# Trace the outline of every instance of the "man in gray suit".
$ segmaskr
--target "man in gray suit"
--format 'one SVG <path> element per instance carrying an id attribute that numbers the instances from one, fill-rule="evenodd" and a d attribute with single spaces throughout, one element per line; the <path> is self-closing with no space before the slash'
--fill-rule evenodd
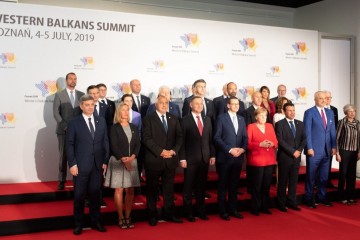
<path id="1" fill-rule="evenodd" d="M 57 124 L 56 132 L 58 140 L 59 154 L 59 161 L 58 190 L 63 190 L 66 181 L 67 165 L 67 161 L 65 145 L 66 133 L 69 121 L 76 116 L 81 114 L 81 110 L 79 106 L 79 101 L 80 97 L 84 95 L 84 93 L 75 89 L 77 81 L 77 77 L 76 74 L 71 72 L 66 75 L 66 88 L 63 90 L 56 93 L 55 96 L 53 106 L 53 114 Z"/>

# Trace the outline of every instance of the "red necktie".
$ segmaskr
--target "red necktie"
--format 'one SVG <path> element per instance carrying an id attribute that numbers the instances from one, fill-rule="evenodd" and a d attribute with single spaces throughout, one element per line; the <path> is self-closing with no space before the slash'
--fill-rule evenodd
<path id="1" fill-rule="evenodd" d="M 200 119 L 200 116 L 196 116 L 197 120 L 198 129 L 201 136 L 202 136 L 203 130 L 203 126 Z"/>
<path id="2" fill-rule="evenodd" d="M 321 116 L 324 126 L 325 130 L 327 125 L 326 123 L 326 120 L 325 115 L 323 109 L 321 109 Z"/>

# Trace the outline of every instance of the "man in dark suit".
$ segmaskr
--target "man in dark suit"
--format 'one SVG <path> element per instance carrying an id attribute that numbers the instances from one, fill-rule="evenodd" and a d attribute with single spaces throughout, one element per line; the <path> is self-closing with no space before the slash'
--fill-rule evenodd
<path id="1" fill-rule="evenodd" d="M 114 122 L 113 121 L 113 117 L 111 120 L 110 110 L 109 109 L 110 105 L 108 105 L 100 101 L 100 91 L 98 86 L 96 85 L 90 85 L 87 89 L 87 94 L 93 97 L 95 106 L 94 112 L 94 116 L 98 116 L 104 118 L 107 124 L 108 136 L 109 134 L 109 126 L 111 127 L 110 123 Z M 106 207 L 107 205 L 102 196 L 103 196 L 103 189 L 101 189 L 101 207 Z M 86 200 L 85 205 L 87 208 L 89 204 L 87 200 Z M 101 183 L 103 182 L 102 180 Z"/>
<path id="2" fill-rule="evenodd" d="M 59 166 L 58 185 L 57 190 L 63 190 L 66 181 L 67 167 L 67 160 L 65 142 L 68 123 L 72 118 L 81 114 L 81 110 L 79 106 L 79 99 L 84 93 L 75 89 L 77 82 L 77 77 L 75 73 L 68 73 L 66 76 L 66 89 L 56 93 L 55 96 L 53 106 L 53 114 L 57 124 L 56 132 L 58 140 L 59 154 Z"/>
<path id="3" fill-rule="evenodd" d="M 218 108 L 218 106 L 219 104 L 225 100 L 223 99 L 227 99 L 228 95 L 227 88 L 227 83 L 223 85 L 222 92 L 223 90 L 223 95 L 216 97 L 213 99 L 213 103 L 215 111 L 215 118 L 218 114 L 217 112 L 216 112 Z"/>
<path id="4" fill-rule="evenodd" d="M 90 85 L 87 89 L 87 94 L 93 97 L 95 106 L 94 107 L 94 113 L 92 113 L 96 116 L 99 116 L 103 118 L 108 122 L 108 110 L 109 106 L 99 101 L 99 97 L 100 93 L 99 88 L 95 85 Z"/>
<path id="5" fill-rule="evenodd" d="M 100 222 L 100 197 L 101 181 L 103 174 L 105 174 L 109 156 L 109 145 L 107 131 L 106 119 L 93 115 L 94 109 L 94 99 L 89 95 L 85 95 L 80 98 L 80 107 L 83 112 L 83 114 L 73 119 L 69 123 L 66 139 L 67 155 L 69 163 L 70 172 L 73 176 L 74 186 L 74 211 L 75 227 L 73 233 L 77 235 L 81 234 L 84 221 L 84 208 L 86 195 L 88 196 L 91 222 L 91 227 L 101 232 L 107 232 Z"/>
<path id="6" fill-rule="evenodd" d="M 181 122 L 183 137 L 183 143 L 179 155 L 181 168 L 184 168 L 183 202 L 185 214 L 188 221 L 195 222 L 194 216 L 192 212 L 192 195 L 193 189 L 196 189 L 195 193 L 196 201 L 196 209 L 198 217 L 204 220 L 209 220 L 205 212 L 205 194 L 207 177 L 209 164 L 214 166 L 215 162 L 215 150 L 212 139 L 213 138 L 212 125 L 210 118 L 206 116 L 202 116 L 201 113 L 203 110 L 203 99 L 199 96 L 194 96 L 190 101 L 191 113 L 183 118 Z"/>
<path id="7" fill-rule="evenodd" d="M 331 105 L 332 98 L 331 93 L 330 91 L 325 91 L 326 97 L 326 108 L 327 108 L 333 111 L 334 116 L 335 126 L 335 127 L 337 131 L 338 121 L 338 109 L 335 107 Z M 329 165 L 329 176 L 327 184 L 328 189 L 329 188 L 338 188 L 332 182 L 330 176 L 332 165 L 332 158 Z"/>
<path id="8" fill-rule="evenodd" d="M 167 112 L 175 116 L 179 119 L 181 118 L 180 109 L 178 105 L 172 102 L 171 101 L 171 92 L 169 87 L 167 86 L 161 86 L 159 89 L 158 97 L 159 96 L 164 96 L 167 100 L 169 104 L 168 105 Z M 148 109 L 146 115 L 149 115 L 155 112 L 156 112 L 156 104 L 154 103 L 155 104 L 151 104 Z"/>
<path id="9" fill-rule="evenodd" d="M 141 118 L 144 118 L 150 105 L 150 98 L 146 96 L 141 94 L 141 84 L 139 80 L 138 79 L 134 79 L 130 81 L 130 87 L 132 92 L 131 94 L 133 98 L 133 102 L 132 109 L 133 110 L 141 114 Z M 141 181 L 144 182 L 145 180 L 142 175 L 144 160 L 144 147 L 141 145 L 139 154 L 137 160 L 139 176 Z"/>
<path id="10" fill-rule="evenodd" d="M 252 123 L 256 122 L 255 116 L 254 114 L 256 109 L 261 106 L 262 100 L 262 96 L 260 92 L 254 92 L 252 96 L 252 105 L 246 109 L 246 125 L 248 125 Z M 270 116 L 270 114 L 267 114 L 267 118 L 266 122 L 269 123 L 271 123 Z"/>
<path id="11" fill-rule="evenodd" d="M 107 91 L 107 87 L 104 83 L 100 83 L 96 85 L 98 87 L 99 91 L 99 102 L 103 102 L 102 103 L 107 105 L 108 107 L 108 111 L 107 115 L 108 115 L 107 119 L 108 131 L 109 131 L 111 126 L 113 125 L 114 117 L 116 109 L 115 102 L 107 98 L 106 99 Z"/>
<path id="12" fill-rule="evenodd" d="M 223 99 L 223 101 L 218 102 L 216 111 L 215 111 L 217 115 L 216 116 L 216 117 L 221 114 L 223 113 L 227 113 L 228 111 L 228 99 Z M 229 97 L 236 97 L 237 93 L 237 85 L 233 82 L 229 82 L 227 85 L 228 98 Z M 239 115 L 246 119 L 246 111 L 244 101 L 243 103 L 240 99 L 239 102 L 239 109 L 237 113 Z"/>
<path id="13" fill-rule="evenodd" d="M 156 205 L 157 199 L 159 182 L 160 176 L 162 181 L 162 187 L 164 199 L 164 210 L 165 220 L 177 223 L 182 223 L 182 220 L 176 217 L 174 212 L 175 208 L 174 203 L 174 182 L 175 170 L 179 164 L 178 154 L 182 143 L 182 133 L 179 121 L 175 116 L 167 112 L 168 106 L 168 102 L 167 98 L 163 96 L 159 96 L 156 105 L 156 112 L 153 113 L 143 118 L 142 129 L 142 141 L 145 148 L 145 159 L 144 163 L 146 175 L 146 184 L 147 192 L 146 196 L 147 202 L 147 206 L 149 213 L 149 224 L 154 227 L 157 223 Z"/>
<path id="14" fill-rule="evenodd" d="M 134 103 L 132 108 L 133 110 L 138 112 L 141 114 L 142 118 L 146 116 L 146 113 L 148 108 L 150 104 L 150 98 L 146 96 L 141 94 L 141 84 L 139 80 L 135 79 L 134 79 L 130 81 L 130 85 L 132 93 L 133 101 Z"/>
<path id="15" fill-rule="evenodd" d="M 319 91 L 314 94 L 315 106 L 305 111 L 304 116 L 304 122 L 307 140 L 305 151 L 307 155 L 306 160 L 306 175 L 305 196 L 304 200 L 308 207 L 312 208 L 316 208 L 313 198 L 313 193 L 315 180 L 317 177 L 317 173 L 319 170 L 318 192 L 317 190 L 316 203 L 328 206 L 332 206 L 331 202 L 326 199 L 326 189 L 329 172 L 330 159 L 336 154 L 336 133 L 333 112 L 325 107 L 326 103 L 325 93 L 323 91 Z"/>
<path id="16" fill-rule="evenodd" d="M 296 197 L 296 189 L 298 180 L 298 176 L 301 158 L 301 154 L 306 144 L 306 136 L 303 122 L 295 119 L 295 106 L 291 103 L 286 103 L 283 107 L 286 118 L 277 122 L 275 126 L 275 130 L 278 142 L 277 160 L 278 164 L 278 185 L 277 194 L 278 208 L 280 211 L 287 212 L 286 205 L 291 209 L 299 211 L 301 209 L 297 206 Z M 288 185 L 288 194 L 286 197 L 286 189 Z"/>
<path id="17" fill-rule="evenodd" d="M 272 101 L 275 103 L 276 103 L 277 99 L 280 97 L 285 97 L 286 93 L 286 86 L 284 84 L 280 84 L 279 86 L 278 84 L 277 90 L 277 94 L 279 94 L 275 97 L 270 99 Z"/>
<path id="18" fill-rule="evenodd" d="M 225 206 L 226 196 L 226 189 L 228 192 L 228 196 L 229 208 L 231 215 L 237 218 L 244 218 L 237 210 L 237 188 L 240 177 L 240 173 L 244 159 L 244 153 L 247 148 L 248 140 L 245 121 L 244 118 L 237 114 L 240 105 L 239 101 L 236 97 L 231 96 L 228 101 L 228 112 L 218 116 L 216 123 L 216 128 L 214 140 L 218 150 L 217 153 L 216 167 L 219 178 L 218 183 L 218 201 L 220 217 L 225 220 L 231 220 Z"/>
<path id="19" fill-rule="evenodd" d="M 206 83 L 204 79 L 199 79 L 194 82 L 192 86 L 193 91 L 193 95 L 184 99 L 184 101 L 182 111 L 182 115 L 183 117 L 190 114 L 191 111 L 190 106 L 190 101 L 193 96 L 200 96 L 203 100 L 203 104 L 204 102 L 203 108 L 202 115 L 210 117 L 210 118 L 214 123 L 215 113 L 214 107 L 213 105 L 213 101 L 207 98 L 205 98 L 206 92 Z"/>

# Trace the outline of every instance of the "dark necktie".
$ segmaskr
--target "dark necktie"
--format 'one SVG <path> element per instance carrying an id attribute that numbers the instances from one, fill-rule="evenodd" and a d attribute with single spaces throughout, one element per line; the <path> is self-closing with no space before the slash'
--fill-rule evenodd
<path id="1" fill-rule="evenodd" d="M 97 105 L 95 105 L 94 110 L 94 114 L 93 112 L 94 116 L 99 116 L 97 109 Z"/>
<path id="2" fill-rule="evenodd" d="M 325 130 L 327 126 L 326 122 L 325 113 L 324 115 L 324 111 L 325 110 L 321 109 L 321 116 L 324 126 Z"/>
<path id="3" fill-rule="evenodd" d="M 105 104 L 106 104 L 105 100 L 101 100 L 102 103 Z"/>
<path id="4" fill-rule="evenodd" d="M 165 132 L 166 134 L 168 130 L 168 128 L 167 124 L 165 120 L 165 116 L 164 115 L 160 116 L 162 117 L 162 122 Z"/>
<path id="5" fill-rule="evenodd" d="M 139 112 L 140 112 L 140 108 L 141 108 L 139 96 L 136 96 L 137 100 L 137 103 Z"/>
<path id="6" fill-rule="evenodd" d="M 88 118 L 90 130 L 93 140 L 94 138 L 94 134 L 95 132 L 94 127 L 91 121 L 91 118 Z"/>
<path id="7" fill-rule="evenodd" d="M 200 135 L 202 136 L 203 131 L 203 127 L 202 123 L 200 119 L 200 116 L 196 116 L 197 120 L 197 124 Z"/>
<path id="8" fill-rule="evenodd" d="M 296 131 L 293 121 L 289 121 L 291 130 L 294 137 L 294 139 L 296 135 Z"/>

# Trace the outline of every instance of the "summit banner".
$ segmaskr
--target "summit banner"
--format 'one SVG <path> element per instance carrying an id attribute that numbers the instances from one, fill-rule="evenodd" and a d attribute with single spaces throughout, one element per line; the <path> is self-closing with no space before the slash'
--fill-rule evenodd
<path id="1" fill-rule="evenodd" d="M 85 92 L 89 85 L 105 83 L 108 89 L 108 99 L 117 100 L 125 93 L 130 93 L 129 81 L 133 79 L 140 79 L 142 86 L 142 94 L 148 95 L 154 103 L 160 85 L 170 86 L 173 100 L 181 106 L 184 98 L 191 95 L 191 84 L 198 79 L 204 79 L 207 83 L 207 97 L 211 99 L 222 94 L 222 85 L 231 81 L 238 85 L 238 96 L 248 107 L 253 92 L 265 85 L 271 89 L 271 97 L 276 96 L 276 89 L 279 84 L 285 84 L 287 88 L 287 97 L 296 104 L 297 118 L 301 119 L 306 108 L 313 105 L 313 93 L 318 90 L 318 32 L 314 31 L 226 22 L 104 11 L 24 4 L 0 3 L 0 78 L 6 91 L 1 95 L 0 108 L 0 143 L 3 147 L 0 156 L 4 170 L 0 178 L 0 183 L 51 181 L 57 180 L 58 162 L 59 157 L 52 106 L 55 92 L 65 88 L 65 75 L 70 72 L 75 72 L 78 78 L 77 89 Z"/>

